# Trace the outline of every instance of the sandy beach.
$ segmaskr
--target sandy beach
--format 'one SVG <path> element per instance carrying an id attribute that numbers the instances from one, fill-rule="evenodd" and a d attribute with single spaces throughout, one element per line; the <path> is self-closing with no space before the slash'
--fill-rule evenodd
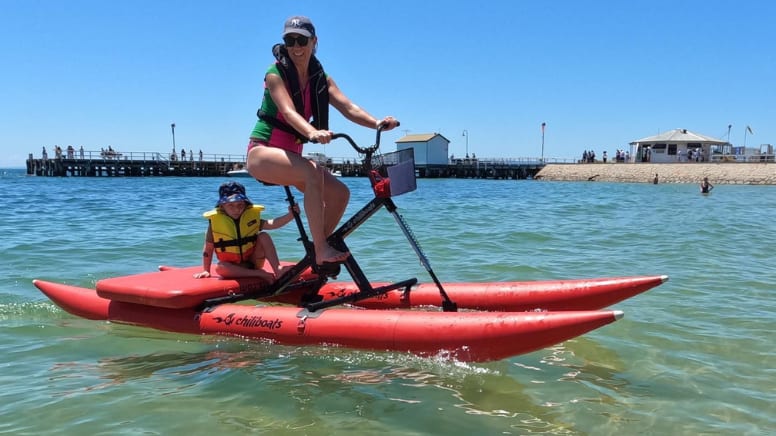
<path id="1" fill-rule="evenodd" d="M 640 183 L 652 183 L 657 173 L 659 183 L 698 183 L 707 176 L 712 184 L 733 184 L 772 185 L 776 184 L 776 164 L 772 163 L 637 163 L 633 164 L 619 163 L 592 163 L 590 164 L 549 164 L 538 173 L 536 178 L 540 180 L 563 181 L 598 181 Z"/>

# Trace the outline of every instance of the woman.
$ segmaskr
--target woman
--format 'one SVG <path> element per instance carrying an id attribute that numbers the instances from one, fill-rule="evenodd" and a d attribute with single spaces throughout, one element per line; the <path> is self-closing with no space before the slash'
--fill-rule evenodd
<path id="1" fill-rule="evenodd" d="M 348 99 L 339 89 L 333 79 L 325 74 L 320 64 L 314 55 L 318 40 L 313 24 L 308 17 L 294 16 L 285 21 L 283 36 L 284 44 L 279 44 L 272 48 L 277 62 L 270 67 L 265 75 L 265 88 L 258 120 L 250 138 L 247 163 L 249 174 L 263 182 L 281 185 L 292 185 L 304 193 L 304 207 L 313 240 L 317 264 L 343 262 L 350 254 L 334 249 L 325 240 L 334 230 L 344 214 L 350 194 L 346 186 L 322 167 L 302 157 L 302 144 L 308 141 L 324 144 L 331 142 L 332 132 L 328 130 L 328 104 L 332 105 L 347 119 L 362 126 L 374 128 L 381 124 L 387 131 L 397 126 L 399 122 L 391 116 L 378 120 Z"/>

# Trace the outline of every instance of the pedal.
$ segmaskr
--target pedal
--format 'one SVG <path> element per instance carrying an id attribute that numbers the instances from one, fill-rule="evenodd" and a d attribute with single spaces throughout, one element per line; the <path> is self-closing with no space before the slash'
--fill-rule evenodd
<path id="1" fill-rule="evenodd" d="M 314 272 L 320 276 L 325 277 L 336 278 L 339 274 L 341 270 L 340 263 L 330 263 L 326 262 L 326 263 L 319 265 L 314 265 L 313 268 Z"/>

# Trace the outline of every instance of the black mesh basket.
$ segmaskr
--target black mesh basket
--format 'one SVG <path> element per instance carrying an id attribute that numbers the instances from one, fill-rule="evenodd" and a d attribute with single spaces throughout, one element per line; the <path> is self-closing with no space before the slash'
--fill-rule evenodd
<path id="1" fill-rule="evenodd" d="M 371 161 L 372 167 L 370 177 L 376 195 L 382 197 L 392 197 L 416 190 L 416 180 L 414 160 L 414 150 L 410 148 L 384 154 L 373 156 Z"/>

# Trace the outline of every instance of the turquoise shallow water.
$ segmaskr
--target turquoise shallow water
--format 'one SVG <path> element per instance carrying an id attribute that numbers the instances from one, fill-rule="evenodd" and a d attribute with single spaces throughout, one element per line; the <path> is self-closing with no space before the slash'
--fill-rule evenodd
<path id="1" fill-rule="evenodd" d="M 419 180 L 419 190 L 395 199 L 442 281 L 531 280 L 668 273 L 670 282 L 617 305 L 626 318 L 556 347 L 496 362 L 470 364 L 391 353 L 366 352 L 328 347 L 288 347 L 224 338 L 181 335 L 75 318 L 50 303 L 30 284 L 34 277 L 90 287 L 101 278 L 155 270 L 158 264 L 189 265 L 198 263 L 205 223 L 200 213 L 213 205 L 220 178 L 28 178 L 19 170 L 0 170 L 0 195 L 5 205 L 0 246 L 5 264 L 0 279 L 0 434 L 166 434 L 175 433 L 368 434 L 656 434 L 771 434 L 776 432 L 776 306 L 774 266 L 776 187 L 719 185 L 709 197 L 700 196 L 696 186 L 477 180 Z M 349 237 L 348 244 L 372 280 L 429 279 L 390 215 L 382 211 Z M 282 189 L 248 183 L 249 195 L 276 216 L 285 212 Z M 272 232 L 283 258 L 293 260 L 301 255 L 293 224 Z M 370 197 L 366 179 L 342 179 L 352 188 L 351 213 Z"/>

